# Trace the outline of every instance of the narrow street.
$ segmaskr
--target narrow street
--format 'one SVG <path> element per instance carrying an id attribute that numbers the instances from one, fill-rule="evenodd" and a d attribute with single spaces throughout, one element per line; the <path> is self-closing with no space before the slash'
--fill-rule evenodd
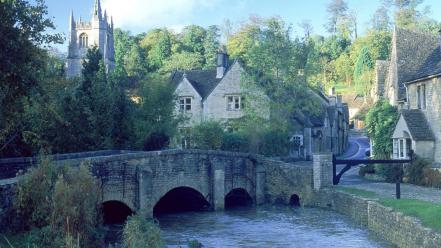
<path id="1" fill-rule="evenodd" d="M 344 187 L 348 187 L 375 192 L 378 196 L 393 198 L 395 197 L 395 184 L 381 182 L 371 181 L 361 177 L 358 175 L 359 167 L 355 167 L 345 173 L 342 177 L 339 186 Z M 423 187 L 409 184 L 403 184 L 401 186 L 401 199 L 417 199 L 437 203 L 441 203 L 441 189 Z M 363 136 L 354 136 L 349 138 L 350 145 L 348 149 L 340 158 L 343 159 L 365 159 L 366 157 L 365 153 L 370 147 L 368 138 Z M 345 166 L 341 165 L 337 165 L 337 173 Z"/>

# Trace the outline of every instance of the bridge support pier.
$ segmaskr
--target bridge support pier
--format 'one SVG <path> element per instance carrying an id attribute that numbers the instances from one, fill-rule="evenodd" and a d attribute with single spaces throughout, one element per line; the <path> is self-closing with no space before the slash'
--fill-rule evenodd
<path id="1" fill-rule="evenodd" d="M 315 190 L 319 190 L 323 188 L 332 186 L 333 184 L 333 157 L 332 153 L 324 153 L 322 154 L 314 154 L 313 157 L 313 186 Z"/>
<path id="2" fill-rule="evenodd" d="M 214 170 L 213 193 L 213 209 L 216 211 L 220 210 L 224 210 L 225 206 L 225 171 L 222 169 L 216 169 Z"/>

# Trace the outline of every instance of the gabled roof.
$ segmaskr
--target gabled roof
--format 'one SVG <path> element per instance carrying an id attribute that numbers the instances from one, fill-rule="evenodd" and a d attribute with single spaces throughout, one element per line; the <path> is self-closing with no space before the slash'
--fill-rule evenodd
<path id="1" fill-rule="evenodd" d="M 216 78 L 216 68 L 211 70 L 197 70 L 181 71 L 177 71 L 173 72 L 171 80 L 172 84 L 176 87 L 179 85 L 184 78 L 184 74 L 187 79 L 202 98 L 206 99 L 209 95 L 219 83 L 221 79 Z"/>
<path id="2" fill-rule="evenodd" d="M 398 99 L 406 99 L 405 83 L 426 77 L 441 72 L 441 58 L 440 41 L 439 36 L 428 33 L 412 31 L 395 27 L 394 36 L 396 52 L 396 57 L 398 80 Z"/>
<path id="3" fill-rule="evenodd" d="M 406 123 L 410 133 L 411 137 L 416 141 L 434 141 L 435 137 L 426 119 L 424 114 L 421 110 L 415 109 L 411 110 L 403 110 L 401 111 L 401 115 L 404 119 Z"/>

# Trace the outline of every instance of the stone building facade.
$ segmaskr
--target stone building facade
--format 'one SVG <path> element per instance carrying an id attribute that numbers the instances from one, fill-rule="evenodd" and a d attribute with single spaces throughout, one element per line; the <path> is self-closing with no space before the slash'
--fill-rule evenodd
<path id="1" fill-rule="evenodd" d="M 252 113 L 263 118 L 268 119 L 271 113 L 269 99 L 264 92 L 242 78 L 244 69 L 240 62 L 235 61 L 229 66 L 227 53 L 219 52 L 216 69 L 206 70 L 176 71 L 172 74 L 171 81 L 175 88 L 175 94 L 179 98 L 176 107 L 176 113 L 182 113 L 186 118 L 186 122 L 181 125 L 180 130 L 184 133 L 194 126 L 202 122 L 212 120 L 224 123 L 244 117 L 248 113 Z M 292 131 L 290 139 L 292 143 L 291 156 L 296 158 L 311 159 L 313 153 L 333 151 L 336 155 L 341 153 L 347 148 L 348 120 L 348 106 L 342 103 L 341 99 L 334 96 L 328 97 L 321 93 L 310 90 L 311 100 L 320 102 L 322 107 L 321 113 L 315 115 L 299 112 L 294 114 L 292 120 L 296 128 Z M 182 147 L 189 147 L 188 140 L 184 139 L 177 142 Z"/>
<path id="2" fill-rule="evenodd" d="M 401 33 L 405 33 L 406 43 L 402 43 L 401 50 L 406 50 L 408 55 L 403 57 L 402 63 L 409 62 L 410 65 L 402 66 L 407 68 L 406 75 L 402 77 L 403 99 L 400 105 L 400 117 L 395 129 L 393 136 L 393 158 L 407 158 L 410 151 L 413 151 L 417 156 L 431 160 L 435 166 L 441 165 L 441 37 L 437 35 L 413 32 L 402 30 Z"/>
<path id="3" fill-rule="evenodd" d="M 102 54 L 107 71 L 114 69 L 114 43 L 113 30 L 114 26 L 112 17 L 108 18 L 106 11 L 102 12 L 100 0 L 96 0 L 95 3 L 92 18 L 90 22 L 84 22 L 80 19 L 79 21 L 75 21 L 72 11 L 69 21 L 69 28 L 68 39 L 69 43 L 68 48 L 68 54 L 66 66 L 66 76 L 70 78 L 80 76 L 82 68 L 82 63 L 86 55 L 89 48 L 93 46 L 97 46 Z"/>

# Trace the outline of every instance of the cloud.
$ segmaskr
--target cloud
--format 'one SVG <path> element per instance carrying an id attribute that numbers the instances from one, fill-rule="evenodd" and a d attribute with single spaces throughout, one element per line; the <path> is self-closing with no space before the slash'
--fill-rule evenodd
<path id="1" fill-rule="evenodd" d="M 213 9 L 221 0 L 103 0 L 103 8 L 106 9 L 109 14 L 113 16 L 115 25 L 119 27 L 134 29 L 168 26 L 173 26 L 177 27 L 182 26 L 183 23 L 188 23 L 190 18 L 192 18 L 195 12 L 202 9 Z"/>

